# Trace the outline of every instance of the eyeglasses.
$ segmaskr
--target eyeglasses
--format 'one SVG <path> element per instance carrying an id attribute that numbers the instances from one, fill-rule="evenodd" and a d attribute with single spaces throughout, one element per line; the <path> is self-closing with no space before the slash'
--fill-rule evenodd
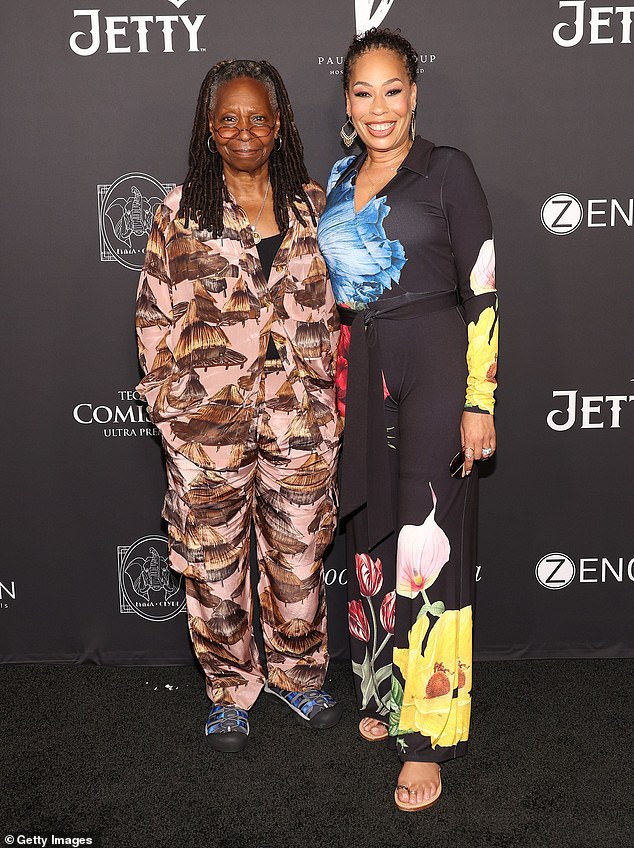
<path id="1" fill-rule="evenodd" d="M 273 126 L 262 124 L 257 124 L 250 127 L 239 128 L 237 127 L 213 127 L 214 131 L 222 138 L 228 140 L 236 138 L 243 132 L 247 132 L 251 135 L 258 138 L 264 138 L 270 135 L 274 128 Z"/>

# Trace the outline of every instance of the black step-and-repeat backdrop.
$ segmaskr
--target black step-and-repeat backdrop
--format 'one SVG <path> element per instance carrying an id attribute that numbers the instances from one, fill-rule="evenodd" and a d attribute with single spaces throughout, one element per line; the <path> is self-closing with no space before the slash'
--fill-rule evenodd
<path id="1" fill-rule="evenodd" d="M 182 181 L 197 90 L 206 70 L 220 58 L 269 58 L 280 70 L 291 93 L 311 175 L 324 182 L 331 163 L 343 154 L 338 133 L 344 118 L 341 84 L 342 58 L 351 35 L 372 25 L 399 26 L 420 52 L 418 125 L 423 136 L 467 150 L 487 191 L 495 224 L 503 324 L 498 414 L 499 454 L 482 484 L 478 582 L 477 644 L 479 657 L 630 656 L 634 651 L 631 605 L 634 587 L 631 480 L 634 427 L 633 267 L 634 183 L 632 176 L 634 100 L 631 96 L 634 6 L 548 0 L 244 0 L 240 4 L 207 0 L 100 0 L 97 8 L 76 8 L 72 1 L 21 0 L 3 13 L 3 277 L 3 554 L 0 566 L 0 660 L 7 662 L 189 663 L 182 584 L 167 568 L 165 535 L 159 516 L 165 486 L 159 443 L 133 388 L 139 378 L 132 321 L 136 283 L 153 208 L 172 184 Z M 342 536 L 326 562 L 333 655 L 348 651 Z"/>

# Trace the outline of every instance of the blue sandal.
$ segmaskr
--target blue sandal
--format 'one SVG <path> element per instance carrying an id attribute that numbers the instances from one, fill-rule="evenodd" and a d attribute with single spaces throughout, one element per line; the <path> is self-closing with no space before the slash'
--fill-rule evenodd
<path id="1" fill-rule="evenodd" d="M 292 709 L 303 724 L 307 724 L 311 727 L 318 729 L 333 727 L 340 719 L 342 714 L 342 708 L 331 695 L 322 690 L 312 689 L 302 692 L 284 690 L 267 682 L 264 687 L 265 692 L 276 696 Z"/>
<path id="2" fill-rule="evenodd" d="M 217 751 L 226 752 L 239 752 L 246 746 L 250 729 L 247 711 L 233 706 L 213 705 L 210 711 L 205 727 L 205 733 L 210 746 Z"/>

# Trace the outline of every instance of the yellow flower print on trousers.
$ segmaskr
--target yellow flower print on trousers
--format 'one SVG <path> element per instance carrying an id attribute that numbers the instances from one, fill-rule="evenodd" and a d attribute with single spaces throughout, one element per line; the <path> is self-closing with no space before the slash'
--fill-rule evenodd
<path id="1" fill-rule="evenodd" d="M 480 313 L 477 323 L 470 322 L 468 326 L 468 343 L 467 356 L 468 374 L 466 398 L 466 405 L 479 408 L 492 414 L 494 403 L 493 393 L 497 385 L 496 377 L 497 365 L 498 337 L 498 325 L 497 310 L 491 306 L 486 308 Z"/>
<path id="2" fill-rule="evenodd" d="M 472 664 L 472 607 L 468 606 L 458 610 L 448 610 L 441 615 L 431 631 L 424 653 L 421 652 L 422 643 L 429 628 L 430 619 L 426 613 L 416 621 L 409 633 L 409 648 L 394 649 L 393 659 L 403 675 L 405 686 L 398 730 L 398 735 L 417 733 L 430 737 L 432 746 L 450 747 L 468 739 L 471 704 Z"/>

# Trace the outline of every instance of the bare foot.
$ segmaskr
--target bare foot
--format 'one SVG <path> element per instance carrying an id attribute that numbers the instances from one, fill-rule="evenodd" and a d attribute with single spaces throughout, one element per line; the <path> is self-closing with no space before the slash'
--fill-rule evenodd
<path id="1" fill-rule="evenodd" d="M 360 727 L 366 735 L 369 735 L 378 739 L 385 738 L 387 728 L 384 722 L 368 717 L 364 717 L 360 723 Z"/>
<path id="2" fill-rule="evenodd" d="M 430 801 L 437 794 L 440 781 L 440 767 L 437 763 L 429 762 L 414 762 L 410 761 L 403 764 L 398 780 L 398 799 L 402 804 L 416 806 Z M 409 787 L 409 790 L 401 787 Z"/>

